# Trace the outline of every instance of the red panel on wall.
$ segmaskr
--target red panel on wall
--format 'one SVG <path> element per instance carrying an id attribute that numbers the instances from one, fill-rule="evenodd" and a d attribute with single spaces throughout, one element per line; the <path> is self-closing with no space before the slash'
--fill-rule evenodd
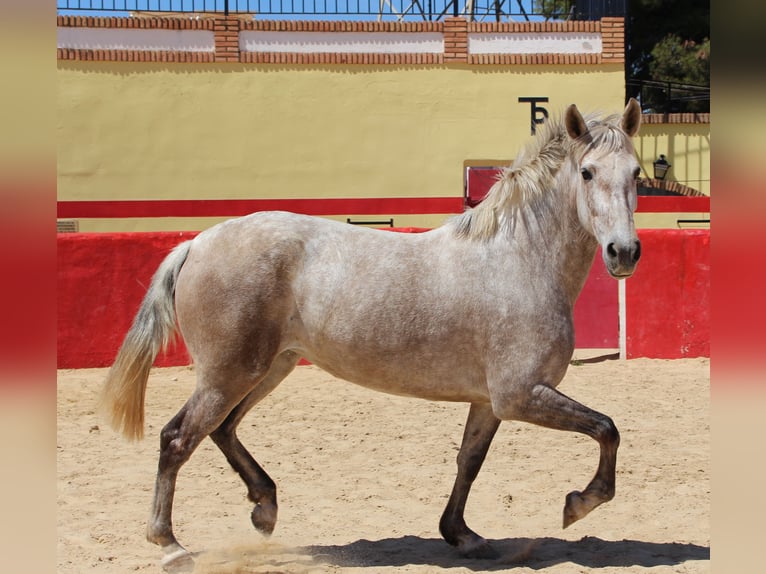
<path id="1" fill-rule="evenodd" d="M 57 368 L 77 368 L 110 366 L 141 302 L 154 272 L 164 258 L 174 246 L 197 235 L 191 232 L 176 233 L 58 234 L 57 303 L 58 307 L 57 346 Z M 166 355 L 160 355 L 155 364 L 159 366 L 181 365 L 190 363 L 184 344 L 179 340 L 174 350 L 171 345 Z"/>
<path id="2" fill-rule="evenodd" d="M 121 234 L 60 234 L 58 238 L 58 368 L 104 367 L 110 365 L 143 297 L 152 275 L 163 258 L 177 244 L 196 233 L 125 233 Z M 627 356 L 665 358 L 709 356 L 710 324 L 709 299 L 710 268 L 709 257 L 709 230 L 639 230 L 643 255 L 635 275 L 626 282 Z M 617 282 L 609 277 L 598 255 L 575 309 L 576 344 L 580 348 L 617 348 Z M 189 359 L 183 343 L 179 342 L 176 348 L 157 358 L 156 364 L 162 366 L 189 364 Z"/>
<path id="3" fill-rule="evenodd" d="M 710 357 L 710 312 L 709 308 L 710 270 L 709 230 L 688 230 L 646 229 L 638 231 L 642 244 L 642 256 L 635 275 L 626 282 L 626 357 L 631 358 L 638 357 L 661 358 Z"/>
<path id="4" fill-rule="evenodd" d="M 458 213 L 463 210 L 463 199 L 459 197 L 375 197 L 371 198 L 331 198 L 237 199 L 165 200 L 129 200 L 59 201 L 57 205 L 58 218 L 121 218 L 162 217 L 230 217 L 241 216 L 260 211 L 282 210 L 319 216 L 353 214 L 359 215 L 394 214 L 443 214 Z"/>
<path id="5" fill-rule="evenodd" d="M 710 212 L 710 197 L 706 196 L 685 196 L 679 195 L 657 196 L 643 196 L 639 195 L 636 212 L 653 213 L 659 213 L 663 212 L 672 213 L 676 212 L 680 213 L 689 212 Z"/>
<path id="6" fill-rule="evenodd" d="M 480 167 L 467 167 L 465 176 L 466 204 L 470 207 L 474 207 L 480 203 L 500 176 L 503 168 L 497 167 Z"/>
<path id="7" fill-rule="evenodd" d="M 602 260 L 601 250 L 599 249 L 588 277 L 574 308 L 574 320 L 576 340 L 576 347 L 582 349 L 619 348 L 618 282 L 608 274 Z"/>

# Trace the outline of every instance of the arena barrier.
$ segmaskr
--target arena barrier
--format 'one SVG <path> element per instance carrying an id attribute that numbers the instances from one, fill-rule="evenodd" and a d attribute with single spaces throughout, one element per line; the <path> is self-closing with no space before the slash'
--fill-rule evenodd
<path id="1" fill-rule="evenodd" d="M 58 268 L 57 289 L 58 325 L 57 368 L 105 367 L 111 364 L 136 312 L 154 271 L 168 252 L 180 242 L 194 237 L 197 232 L 143 232 L 139 233 L 63 233 L 58 235 Z M 629 357 L 658 357 L 667 358 L 709 356 L 709 230 L 639 230 L 643 246 L 643 256 L 635 276 L 625 282 L 624 319 L 626 330 L 622 355 Z M 576 343 L 578 348 L 616 349 L 619 345 L 619 316 L 618 283 L 607 275 L 599 254 L 575 308 Z M 156 366 L 186 365 L 191 361 L 181 341 L 156 359 Z M 398 232 L 421 232 L 419 228 L 399 228 Z"/>
<path id="2" fill-rule="evenodd" d="M 57 368 L 81 368 L 110 366 L 139 306 L 155 270 L 171 249 L 180 242 L 195 237 L 196 232 L 144 232 L 140 233 L 88 234 L 82 233 L 58 234 L 58 273 L 57 296 L 58 315 L 57 334 Z M 156 359 L 157 366 L 169 366 L 190 364 L 184 344 L 180 342 Z"/>
<path id="3" fill-rule="evenodd" d="M 642 258 L 633 277 L 625 281 L 624 298 L 626 330 L 624 355 L 628 358 L 642 357 L 661 358 L 710 357 L 710 229 L 643 229 L 638 231 L 642 246 Z"/>

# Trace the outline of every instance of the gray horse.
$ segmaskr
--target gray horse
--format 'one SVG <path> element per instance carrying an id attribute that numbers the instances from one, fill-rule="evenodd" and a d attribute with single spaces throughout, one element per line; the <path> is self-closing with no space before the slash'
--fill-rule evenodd
<path id="1" fill-rule="evenodd" d="M 162 430 L 158 470 L 147 538 L 164 549 L 164 566 L 192 560 L 173 534 L 171 515 L 177 472 L 208 434 L 243 480 L 254 505 L 250 519 L 257 530 L 270 535 L 277 519 L 276 485 L 240 442 L 235 432 L 244 415 L 292 371 L 301 356 L 337 377 L 383 392 L 432 400 L 469 402 L 470 409 L 457 462 L 457 478 L 439 526 L 444 539 L 467 556 L 491 556 L 493 551 L 487 541 L 467 527 L 463 517 L 467 496 L 501 420 L 515 420 L 588 435 L 601 445 L 597 473 L 584 490 L 568 493 L 562 515 L 565 528 L 614 496 L 618 432 L 611 419 L 557 392 L 574 350 L 573 308 L 600 245 L 606 270 L 618 280 L 632 275 L 641 253 L 633 221 L 639 167 L 630 138 L 638 132 L 641 114 L 638 103 L 631 99 L 622 116 L 584 118 L 573 104 L 567 108 L 562 121 L 549 121 L 495 184 L 482 204 L 423 234 L 389 233 L 291 213 L 262 212 L 220 223 L 175 248 L 159 267 L 106 380 L 102 402 L 113 426 L 133 440 L 143 435 L 145 389 L 154 357 L 180 331 L 196 367 L 197 386 L 189 400 Z"/>

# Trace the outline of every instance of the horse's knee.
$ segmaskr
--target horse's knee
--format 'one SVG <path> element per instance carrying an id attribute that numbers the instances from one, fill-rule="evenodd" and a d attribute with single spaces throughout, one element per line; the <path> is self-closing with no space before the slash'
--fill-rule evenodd
<path id="1" fill-rule="evenodd" d="M 165 425 L 160 432 L 160 449 L 165 450 L 171 442 L 179 436 L 180 432 L 180 418 L 177 416 Z"/>
<path id="2" fill-rule="evenodd" d="M 160 463 L 161 467 L 174 466 L 180 465 L 190 458 L 193 448 L 191 441 L 184 439 L 178 425 L 174 425 L 172 421 L 162 429 L 160 436 Z"/>
<path id="3" fill-rule="evenodd" d="M 601 419 L 597 424 L 594 438 L 601 444 L 607 445 L 615 449 L 619 446 L 620 440 L 620 435 L 618 430 L 612 419 L 605 415 L 601 415 Z"/>

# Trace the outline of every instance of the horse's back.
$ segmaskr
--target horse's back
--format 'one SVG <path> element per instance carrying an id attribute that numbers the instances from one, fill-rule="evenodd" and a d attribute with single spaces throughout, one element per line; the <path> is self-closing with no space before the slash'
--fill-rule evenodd
<path id="1" fill-rule="evenodd" d="M 222 339 L 253 336 L 252 330 L 263 330 L 269 326 L 278 331 L 283 341 L 300 336 L 302 320 L 307 320 L 317 329 L 320 315 L 333 310 L 352 310 L 354 299 L 369 301 L 385 290 L 382 279 L 408 273 L 407 264 L 420 250 L 403 244 L 407 242 L 403 234 L 360 228 L 330 220 L 285 212 L 260 212 L 245 217 L 229 220 L 202 232 L 194 239 L 176 288 L 176 302 L 181 328 L 185 338 L 201 337 Z"/>

